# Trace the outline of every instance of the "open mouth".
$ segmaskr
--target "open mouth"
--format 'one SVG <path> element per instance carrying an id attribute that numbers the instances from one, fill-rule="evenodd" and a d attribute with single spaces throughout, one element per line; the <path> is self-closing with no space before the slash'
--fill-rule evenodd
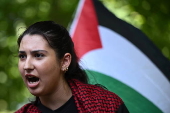
<path id="1" fill-rule="evenodd" d="M 26 75 L 26 78 L 30 84 L 33 84 L 39 82 L 39 78 L 37 77 L 28 75 L 27 77 Z"/>

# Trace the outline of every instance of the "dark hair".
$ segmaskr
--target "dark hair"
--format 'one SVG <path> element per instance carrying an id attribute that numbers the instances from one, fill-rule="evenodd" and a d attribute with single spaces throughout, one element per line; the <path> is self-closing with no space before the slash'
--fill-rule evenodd
<path id="1" fill-rule="evenodd" d="M 29 26 L 23 34 L 19 36 L 17 43 L 18 43 L 18 46 L 20 46 L 21 41 L 24 36 L 28 34 L 31 35 L 41 35 L 46 41 L 47 39 L 48 44 L 54 49 L 57 58 L 62 59 L 65 54 L 66 53 L 70 53 L 72 57 L 71 62 L 71 63 L 68 70 L 65 74 L 65 78 L 67 81 L 71 79 L 77 79 L 82 82 L 84 83 L 88 83 L 88 79 L 86 74 L 84 70 L 82 70 L 78 63 L 79 60 L 76 54 L 74 49 L 74 45 L 70 36 L 69 35 L 68 31 L 62 26 L 52 21 L 43 21 L 35 23 L 33 25 Z"/>

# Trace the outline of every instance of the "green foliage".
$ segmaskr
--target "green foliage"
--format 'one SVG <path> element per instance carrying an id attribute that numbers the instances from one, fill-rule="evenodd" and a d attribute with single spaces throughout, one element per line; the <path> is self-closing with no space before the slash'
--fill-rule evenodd
<path id="1" fill-rule="evenodd" d="M 66 27 L 71 20 L 76 7 L 79 0 L 1 0 L 0 7 L 0 93 L 0 111 L 9 110 L 14 110 L 21 106 L 23 102 L 27 102 L 30 95 L 25 86 L 19 74 L 17 66 L 17 60 L 18 62 L 17 53 L 17 44 L 16 42 L 17 38 L 26 27 L 27 26 L 37 21 L 50 20 L 56 21 Z M 137 27 L 147 34 L 149 37 L 157 46 L 164 54 L 166 57 L 170 58 L 169 49 L 170 51 L 170 36 L 169 32 L 170 28 L 169 11 L 170 13 L 169 1 L 165 0 L 160 1 L 156 0 L 103 0 L 105 5 L 120 18 L 121 18 Z"/>
<path id="2" fill-rule="evenodd" d="M 14 111 L 1 111 L 0 113 L 14 113 Z"/>

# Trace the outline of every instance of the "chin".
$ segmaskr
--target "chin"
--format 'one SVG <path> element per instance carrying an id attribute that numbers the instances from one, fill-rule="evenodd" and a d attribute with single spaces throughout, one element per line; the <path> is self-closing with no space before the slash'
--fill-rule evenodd
<path id="1" fill-rule="evenodd" d="M 28 88 L 29 92 L 33 95 L 39 97 L 41 94 L 41 92 L 34 89 L 32 89 Z"/>

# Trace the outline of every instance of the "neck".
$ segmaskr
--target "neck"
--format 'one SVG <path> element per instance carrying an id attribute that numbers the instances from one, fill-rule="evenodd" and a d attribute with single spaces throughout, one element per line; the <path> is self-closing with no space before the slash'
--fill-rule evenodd
<path id="1" fill-rule="evenodd" d="M 63 105 L 71 98 L 72 94 L 71 90 L 67 82 L 63 83 L 65 84 L 60 85 L 60 86 L 53 94 L 42 96 L 39 97 L 42 104 L 47 107 L 53 110 L 55 110 L 62 106 Z"/>

